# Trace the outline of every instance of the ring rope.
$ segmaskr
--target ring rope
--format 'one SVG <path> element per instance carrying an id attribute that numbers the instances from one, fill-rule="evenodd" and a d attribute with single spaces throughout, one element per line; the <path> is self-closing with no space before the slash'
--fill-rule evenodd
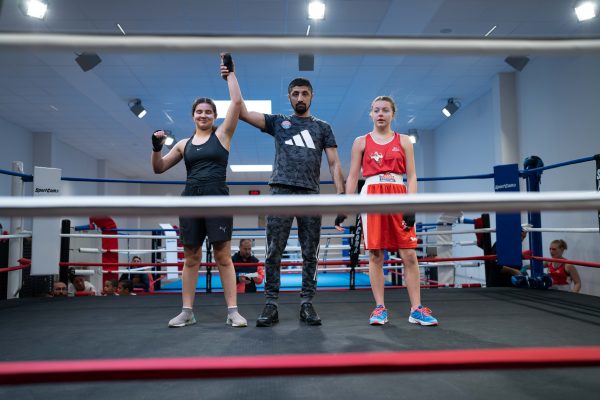
<path id="1" fill-rule="evenodd" d="M 600 229 L 598 228 L 538 228 L 522 227 L 523 231 L 530 232 L 553 232 L 574 233 L 599 233 Z"/>
<path id="2" fill-rule="evenodd" d="M 551 258 L 545 257 L 535 256 L 531 255 L 531 256 L 528 255 L 523 257 L 524 259 L 528 259 L 558 263 L 570 264 L 575 265 L 594 268 L 600 268 L 600 263 L 589 262 L 576 260 L 562 259 Z"/>
<path id="3" fill-rule="evenodd" d="M 28 234 L 14 234 L 0 235 L 0 239 L 7 239 L 24 238 L 30 238 L 32 237 L 31 233 L 26 233 Z"/>
<path id="4" fill-rule="evenodd" d="M 292 354 L 257 356 L 121 359 L 41 361 L 22 361 L 0 362 L 0 385 L 105 381 L 236 378 L 313 375 L 392 373 L 424 371 L 463 371 L 488 369 L 492 370 L 600 367 L 600 346 L 576 347 L 448 350 L 334 354 Z"/>
<path id="5" fill-rule="evenodd" d="M 412 194 L 405 196 L 373 195 L 366 196 L 352 195 L 341 196 L 337 195 L 225 196 L 183 197 L 174 197 L 165 202 L 164 197 L 156 196 L 135 197 L 127 196 L 59 196 L 22 198 L 0 197 L 0 208 L 5 216 L 59 216 L 67 215 L 78 216 L 101 215 L 126 216 L 156 215 L 203 216 L 255 215 L 260 214 L 301 215 L 333 214 L 358 212 L 384 214 L 389 213 L 412 212 L 477 211 L 486 210 L 503 211 L 600 210 L 600 192 L 590 191 L 570 191 L 568 192 L 526 192 L 427 194 Z"/>
<path id="6" fill-rule="evenodd" d="M 93 49 L 98 50 L 196 52 L 200 51 L 217 52 L 227 49 L 233 52 L 282 52 L 286 53 L 309 52 L 333 54 L 346 54 L 360 52 L 364 54 L 474 54 L 478 55 L 505 54 L 529 56 L 535 54 L 586 54 L 600 52 L 600 40 L 596 39 L 475 39 L 417 38 L 345 37 L 284 37 L 262 36 L 164 36 L 143 35 L 135 36 L 55 34 L 48 33 L 1 33 L 0 38 L 0 48 L 35 48 L 47 50 L 70 50 Z"/>
<path id="7" fill-rule="evenodd" d="M 65 267 L 75 266 L 82 267 L 96 267 L 100 266 L 111 267 L 125 266 L 134 267 L 159 266 L 183 266 L 183 262 L 175 263 L 149 263 L 105 262 L 60 262 L 58 266 Z M 473 261 L 477 260 L 482 261 L 496 259 L 496 255 L 486 255 L 482 256 L 457 257 L 451 258 L 439 258 L 431 257 L 418 259 L 419 263 L 453 262 L 454 261 Z M 349 260 L 341 260 L 337 261 L 319 261 L 317 265 L 346 265 L 352 262 Z M 304 261 L 290 261 L 288 262 L 281 262 L 280 266 L 302 266 Z M 264 262 L 256 263 L 234 263 L 234 265 L 247 266 L 264 266 Z M 385 260 L 385 264 L 402 264 L 403 260 Z M 213 262 L 211 263 L 200 263 L 199 266 L 207 266 L 214 267 L 219 265 Z M 360 260 L 357 264 L 368 264 L 369 260 Z"/>

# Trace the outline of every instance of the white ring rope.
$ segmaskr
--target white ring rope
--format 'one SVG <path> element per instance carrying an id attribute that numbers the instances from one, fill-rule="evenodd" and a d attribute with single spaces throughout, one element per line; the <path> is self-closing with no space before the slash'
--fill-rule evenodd
<path id="1" fill-rule="evenodd" d="M 183 252 L 183 249 L 174 250 L 158 249 L 124 249 L 120 250 L 112 249 L 86 248 L 78 248 L 77 251 L 81 253 L 102 253 L 137 254 L 164 253 L 176 253 Z M 351 245 L 323 244 L 319 246 L 323 250 L 349 250 Z M 286 251 L 301 251 L 301 246 L 286 246 Z M 254 246 L 252 251 L 258 251 L 264 253 L 266 246 Z M 234 248 L 232 251 L 236 251 Z"/>
<path id="2" fill-rule="evenodd" d="M 529 232 L 553 232 L 574 233 L 600 233 L 600 228 L 535 228 L 523 227 L 522 230 Z"/>
<path id="3" fill-rule="evenodd" d="M 30 238 L 32 237 L 31 233 L 27 233 L 25 234 L 14 234 L 0 235 L 0 239 L 7 239 L 24 238 Z"/>
<path id="4" fill-rule="evenodd" d="M 232 234 L 232 240 L 251 239 L 259 239 L 266 240 L 266 233 L 261 235 L 240 235 Z M 321 234 L 320 237 L 322 239 L 347 238 L 351 238 L 355 235 L 351 234 Z M 299 235 L 290 235 L 287 239 L 299 239 Z"/>
<path id="5" fill-rule="evenodd" d="M 177 239 L 179 236 L 151 235 L 137 235 L 115 234 L 86 234 L 71 233 L 67 234 L 60 234 L 61 237 L 82 238 L 106 238 L 129 239 Z M 343 238 L 352 238 L 353 234 L 321 234 L 320 239 Z M 266 235 L 233 235 L 232 240 L 241 239 L 265 239 Z M 290 235 L 289 239 L 298 239 L 298 235 Z"/>
<path id="6" fill-rule="evenodd" d="M 0 208 L 4 216 L 78 216 L 101 215 L 124 216 L 158 215 L 203 216 L 252 215 L 262 214 L 278 215 L 313 215 L 363 212 L 380 214 L 404 212 L 497 211 L 547 211 L 570 210 L 600 210 L 600 192 L 588 191 L 567 191 L 569 192 L 521 193 L 470 193 L 414 194 L 403 196 L 376 195 L 362 196 L 355 195 L 255 196 L 214 196 L 192 197 L 170 197 L 168 203 L 161 196 L 117 196 L 111 197 L 95 196 L 27 197 L 20 198 L 8 197 L 0 197 Z"/>
<path id="7" fill-rule="evenodd" d="M 37 33 L 1 33 L 0 38 L 0 48 L 33 48 L 47 50 L 118 50 L 122 51 L 211 52 L 219 52 L 225 49 L 234 52 L 272 52 L 295 53 L 302 52 L 336 54 L 447 54 L 458 55 L 473 54 L 480 55 L 499 54 L 503 55 L 564 54 L 586 54 L 600 52 L 600 39 L 500 39 L 392 38 L 370 37 L 307 37 L 225 36 L 120 36 Z"/>
<path id="8" fill-rule="evenodd" d="M 113 234 L 62 234 L 61 232 L 60 237 L 79 238 L 102 238 L 106 239 L 106 238 L 129 239 L 177 239 L 177 236 L 153 235 L 135 235 Z"/>
<path id="9" fill-rule="evenodd" d="M 496 232 L 496 228 L 480 228 L 482 229 L 464 230 L 441 231 L 423 232 L 421 232 L 417 233 L 417 236 L 436 236 L 456 234 L 464 234 L 483 233 L 487 233 Z"/>

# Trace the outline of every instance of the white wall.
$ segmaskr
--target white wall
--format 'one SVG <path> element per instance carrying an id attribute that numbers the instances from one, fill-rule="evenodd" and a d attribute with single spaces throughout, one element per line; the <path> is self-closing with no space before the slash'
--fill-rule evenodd
<path id="1" fill-rule="evenodd" d="M 0 147 L 0 169 L 8 170 L 12 170 L 12 161 L 21 161 L 24 165 L 25 173 L 30 173 L 31 169 L 33 141 L 31 133 L 6 121 L 0 119 L 0 141 L 2 144 Z M 12 177 L 7 175 L 0 174 L 0 196 L 11 196 Z M 0 222 L 5 229 L 9 230 L 9 218 L 0 215 Z M 26 188 L 29 188 L 29 194 L 31 194 L 31 184 L 26 184 Z"/>

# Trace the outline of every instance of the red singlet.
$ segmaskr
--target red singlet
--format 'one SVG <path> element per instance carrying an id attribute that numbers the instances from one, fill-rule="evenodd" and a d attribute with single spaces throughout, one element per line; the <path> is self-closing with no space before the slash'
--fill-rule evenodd
<path id="1" fill-rule="evenodd" d="M 553 282 L 553 285 L 567 285 L 568 281 L 567 279 L 568 275 L 565 268 L 565 264 L 563 263 L 555 267 L 553 263 L 548 262 L 547 266 L 548 270 Z"/>
<path id="2" fill-rule="evenodd" d="M 367 179 L 361 191 L 361 195 L 370 194 L 380 194 L 401 195 L 407 193 L 407 189 L 403 182 L 402 175 L 406 173 L 404 149 L 401 144 L 400 134 L 394 133 L 393 137 L 387 144 L 379 144 L 374 141 L 370 134 L 365 134 L 365 146 L 362 163 L 362 174 Z M 398 249 L 417 248 L 416 227 L 404 232 L 402 214 L 387 215 L 371 214 L 362 214 L 364 243 L 366 249 L 385 249 L 394 251 Z"/>

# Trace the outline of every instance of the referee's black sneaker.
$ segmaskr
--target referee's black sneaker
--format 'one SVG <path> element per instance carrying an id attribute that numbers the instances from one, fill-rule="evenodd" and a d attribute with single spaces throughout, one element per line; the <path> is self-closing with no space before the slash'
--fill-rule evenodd
<path id="1" fill-rule="evenodd" d="M 256 325 L 258 327 L 270 327 L 279 322 L 278 317 L 278 313 L 277 306 L 273 304 L 266 304 L 261 314 L 257 320 Z"/>
<path id="2" fill-rule="evenodd" d="M 300 320 L 310 325 L 316 326 L 317 325 L 321 325 L 321 320 L 319 316 L 311 303 L 305 303 L 301 305 L 300 314 Z"/>

